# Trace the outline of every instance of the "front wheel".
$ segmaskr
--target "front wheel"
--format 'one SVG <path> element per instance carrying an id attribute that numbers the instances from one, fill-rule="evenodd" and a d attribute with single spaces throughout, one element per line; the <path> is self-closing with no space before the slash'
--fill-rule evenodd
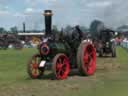
<path id="1" fill-rule="evenodd" d="M 53 62 L 52 68 L 55 76 L 56 78 L 57 79 L 62 80 L 67 78 L 70 71 L 70 66 L 68 57 L 64 54 L 63 53 L 59 53 L 61 54 L 58 54 L 54 57 Z"/>
<path id="2" fill-rule="evenodd" d="M 42 76 L 44 72 L 44 67 L 43 69 L 39 69 L 39 64 L 41 60 L 41 58 L 39 54 L 34 54 L 36 55 L 33 55 L 29 62 L 27 66 L 27 71 L 29 76 L 34 79 L 41 78 L 41 76 Z"/>

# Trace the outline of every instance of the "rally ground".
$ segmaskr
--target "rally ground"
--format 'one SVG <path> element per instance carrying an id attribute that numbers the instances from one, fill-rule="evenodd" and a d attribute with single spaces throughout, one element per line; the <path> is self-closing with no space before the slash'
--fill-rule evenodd
<path id="1" fill-rule="evenodd" d="M 96 73 L 92 76 L 87 77 L 81 76 L 77 72 L 72 74 L 65 80 L 51 80 L 51 75 L 49 70 L 45 74 L 44 79 L 36 80 L 32 80 L 28 75 L 26 71 L 26 65 L 29 59 L 32 54 L 36 53 L 36 49 L 28 49 L 16 50 L 12 49 L 4 50 L 0 50 L 0 96 L 128 96 L 128 52 L 119 46 L 117 49 L 117 58 L 112 58 L 108 57 L 104 58 L 97 58 L 97 68 Z"/>

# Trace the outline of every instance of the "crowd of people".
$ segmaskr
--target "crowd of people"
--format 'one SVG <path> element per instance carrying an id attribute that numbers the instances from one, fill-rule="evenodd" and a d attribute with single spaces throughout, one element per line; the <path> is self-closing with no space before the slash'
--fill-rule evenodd
<path id="1" fill-rule="evenodd" d="M 128 37 L 126 38 L 124 38 L 121 43 L 121 46 L 125 47 L 123 48 L 128 48 Z"/>

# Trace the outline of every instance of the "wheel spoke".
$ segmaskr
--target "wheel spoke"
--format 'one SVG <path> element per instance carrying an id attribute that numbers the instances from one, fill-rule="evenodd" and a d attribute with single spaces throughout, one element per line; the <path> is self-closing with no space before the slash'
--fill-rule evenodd
<path id="1" fill-rule="evenodd" d="M 66 66 L 67 65 L 63 65 L 62 68 L 62 70 L 65 70 Z"/>
<path id="2" fill-rule="evenodd" d="M 93 52 L 92 50 L 89 54 L 89 56 L 93 56 Z"/>
<path id="3" fill-rule="evenodd" d="M 35 69 L 34 74 L 37 75 L 37 69 Z"/>
<path id="4" fill-rule="evenodd" d="M 33 69 L 33 70 L 32 74 L 34 78 L 36 78 L 38 74 L 37 69 Z"/>
<path id="5" fill-rule="evenodd" d="M 62 64 L 57 64 L 59 65 L 57 69 L 57 74 L 60 75 L 64 75 L 62 74 L 63 72 L 63 68 Z"/>
<path id="6" fill-rule="evenodd" d="M 59 68 L 55 71 L 60 72 L 61 70 L 61 68 Z"/>
<path id="7" fill-rule="evenodd" d="M 62 64 L 63 62 L 62 63 L 62 58 L 59 58 L 59 63 Z"/>
<path id="8" fill-rule="evenodd" d="M 57 62 L 56 67 L 58 70 L 60 67 L 60 63 Z"/>
<path id="9" fill-rule="evenodd" d="M 62 67 L 62 64 L 60 63 L 55 64 L 58 66 L 55 66 L 59 69 L 63 68 Z"/>
<path id="10" fill-rule="evenodd" d="M 85 53 L 87 54 L 84 56 L 84 62 L 87 67 L 89 62 L 90 57 L 89 59 L 89 54 Z"/>
<path id="11" fill-rule="evenodd" d="M 37 64 L 37 60 L 38 59 L 34 58 L 34 64 Z"/>
<path id="12" fill-rule="evenodd" d="M 31 64 L 33 65 L 33 69 L 37 69 L 38 68 L 38 64 L 34 63 L 35 64 Z"/>
<path id="13" fill-rule="evenodd" d="M 88 59 L 88 54 L 86 52 L 84 55 L 84 61 L 86 62 Z"/>
<path id="14" fill-rule="evenodd" d="M 89 71 L 92 66 L 92 60 L 89 61 L 91 62 L 89 62 L 87 67 L 87 71 Z"/>
<path id="15" fill-rule="evenodd" d="M 57 71 L 57 74 L 60 74 L 61 70 L 59 68 Z"/>
<path id="16" fill-rule="evenodd" d="M 63 70 L 60 69 L 58 70 L 57 71 L 57 77 L 60 78 L 61 76 L 61 71 Z"/>
<path id="17" fill-rule="evenodd" d="M 88 73 L 89 70 L 89 66 L 86 67 Z"/>
<path id="18" fill-rule="evenodd" d="M 67 63 L 66 59 L 64 58 L 62 65 L 63 63 L 63 65 Z"/>
<path id="19" fill-rule="evenodd" d="M 38 69 L 37 58 L 35 56 L 34 61 L 32 64 L 33 69 L 34 73 L 33 71 L 33 76 L 36 77 L 38 73 L 38 71 L 37 73 Z"/>
<path id="20" fill-rule="evenodd" d="M 92 50 L 88 48 L 87 47 L 87 52 L 85 49 L 84 56 L 84 64 L 87 71 L 87 72 L 91 70 L 90 69 L 92 66 L 93 59 L 92 61 L 93 55 L 93 50 Z"/>
<path id="21" fill-rule="evenodd" d="M 62 67 L 66 65 L 67 63 L 68 65 L 68 61 L 65 59 L 64 58 L 62 65 Z"/>

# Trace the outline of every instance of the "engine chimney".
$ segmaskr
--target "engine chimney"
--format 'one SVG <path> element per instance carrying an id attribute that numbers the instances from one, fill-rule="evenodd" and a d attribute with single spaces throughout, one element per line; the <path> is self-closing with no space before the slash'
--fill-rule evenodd
<path id="1" fill-rule="evenodd" d="M 46 10 L 44 11 L 45 21 L 45 35 L 47 36 L 51 35 L 52 27 L 51 28 L 52 24 L 52 17 L 53 13 L 52 15 L 52 10 Z"/>

